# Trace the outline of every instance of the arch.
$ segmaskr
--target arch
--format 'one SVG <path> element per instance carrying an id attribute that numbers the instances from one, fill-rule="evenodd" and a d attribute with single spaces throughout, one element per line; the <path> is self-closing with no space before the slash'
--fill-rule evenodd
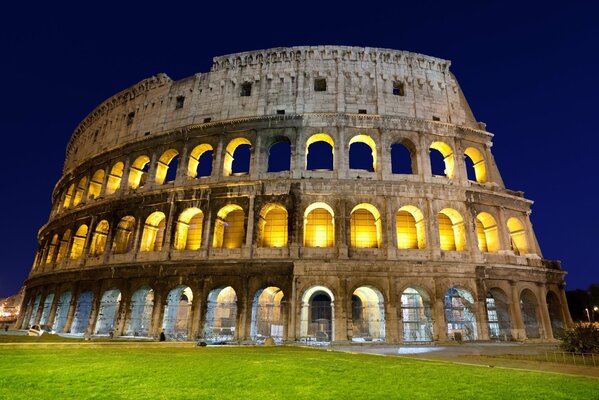
<path id="1" fill-rule="evenodd" d="M 91 290 L 87 290 L 79 294 L 77 301 L 73 320 L 71 328 L 71 333 L 76 334 L 84 334 L 87 329 L 92 307 L 93 294 Z"/>
<path id="2" fill-rule="evenodd" d="M 413 143 L 407 139 L 403 139 L 390 145 L 391 163 L 391 168 L 392 174 L 418 174 L 418 171 L 416 159 L 416 149 Z"/>
<path id="3" fill-rule="evenodd" d="M 174 243 L 174 248 L 178 250 L 197 250 L 201 247 L 202 241 L 202 236 L 203 220 L 204 216 L 202 211 L 196 207 L 190 207 L 181 212 L 177 221 Z"/>
<path id="4" fill-rule="evenodd" d="M 377 172 L 377 155 L 376 144 L 370 135 L 359 134 L 352 137 L 349 142 L 349 165 L 350 169 L 364 169 L 371 172 Z M 367 148 L 362 148 L 357 144 L 363 144 L 367 146 Z M 363 166 L 367 168 L 359 168 Z"/>
<path id="5" fill-rule="evenodd" d="M 484 158 L 482 154 L 478 149 L 472 147 L 468 147 L 464 152 L 465 154 L 465 158 L 469 159 L 471 165 L 470 167 L 466 161 L 468 180 L 474 180 L 479 183 L 483 183 L 487 182 L 487 175 L 486 166 Z"/>
<path id="6" fill-rule="evenodd" d="M 300 336 L 311 341 L 322 342 L 330 342 L 334 336 L 334 295 L 326 286 L 312 286 L 305 291 L 302 296 L 302 306 L 300 318 Z"/>
<path id="7" fill-rule="evenodd" d="M 539 323 L 539 308 L 537 299 L 534 293 L 529 289 L 523 289 L 520 295 L 520 303 L 522 318 L 525 328 L 526 337 L 529 339 L 537 339 L 541 337 Z"/>
<path id="8" fill-rule="evenodd" d="M 454 177 L 455 170 L 455 164 L 453 152 L 452 148 L 444 142 L 436 141 L 431 144 L 429 149 L 431 161 L 431 170 L 433 175 L 443 175 L 450 179 Z M 433 153 L 438 152 L 442 156 L 443 164 L 443 173 L 441 174 L 440 171 L 441 167 L 434 162 L 434 158 Z"/>
<path id="9" fill-rule="evenodd" d="M 59 247 L 56 259 L 56 262 L 60 262 L 67 258 L 68 253 L 68 249 L 70 244 L 71 234 L 71 230 L 67 229 L 63 234 Z"/>
<path id="10" fill-rule="evenodd" d="M 70 207 L 71 205 L 72 198 L 74 193 L 75 187 L 74 183 L 72 183 L 68 188 L 67 192 L 65 194 L 64 199 L 63 206 L 65 209 Z"/>
<path id="11" fill-rule="evenodd" d="M 560 338 L 564 332 L 565 325 L 562 313 L 562 306 L 558 296 L 552 291 L 548 291 L 546 298 L 552 330 L 554 338 Z"/>
<path id="12" fill-rule="evenodd" d="M 166 303 L 164 307 L 164 315 L 162 328 L 167 338 L 177 340 L 188 340 L 189 323 L 191 318 L 191 311 L 193 299 L 193 294 L 192 289 L 184 285 L 179 285 L 171 290 L 168 295 Z"/>
<path id="13" fill-rule="evenodd" d="M 401 299 L 401 316 L 403 324 L 403 342 L 428 342 L 433 340 L 433 332 L 432 315 L 430 302 L 430 298 L 426 292 L 418 288 L 408 287 L 402 292 Z"/>
<path id="14" fill-rule="evenodd" d="M 82 223 L 79 227 L 74 236 L 73 241 L 71 248 L 70 255 L 70 259 L 74 260 L 78 259 L 82 256 L 88 232 L 88 226 Z"/>
<path id="15" fill-rule="evenodd" d="M 116 229 L 112 245 L 112 249 L 113 253 L 117 254 L 121 254 L 126 253 L 131 250 L 132 245 L 133 233 L 135 222 L 135 218 L 132 216 L 124 216 L 119 222 Z"/>
<path id="16" fill-rule="evenodd" d="M 95 327 L 95 335 L 108 335 L 114 331 L 117 322 L 118 314 L 121 298 L 121 292 L 115 287 L 104 292 L 101 298 L 98 314 Z"/>
<path id="17" fill-rule="evenodd" d="M 317 133 L 309 137 L 306 142 L 306 170 L 327 170 L 332 171 L 334 168 L 334 142 L 331 136 L 325 133 Z M 328 146 L 324 145 L 316 146 L 312 149 L 312 154 L 310 151 L 311 146 L 315 145 L 318 143 L 328 144 Z M 330 151 L 328 147 L 330 145 Z"/>
<path id="18" fill-rule="evenodd" d="M 396 236 L 398 249 L 424 249 L 426 246 L 426 228 L 423 213 L 417 207 L 410 205 L 405 205 L 398 209 L 396 213 Z"/>
<path id="19" fill-rule="evenodd" d="M 213 147 L 209 144 L 204 143 L 197 146 L 192 150 L 189 157 L 188 168 L 187 173 L 189 177 L 194 178 L 199 177 L 210 176 L 212 169 L 213 151 Z"/>
<path id="20" fill-rule="evenodd" d="M 482 212 L 477 215 L 475 219 L 478 243 L 478 247 L 481 252 L 488 252 L 493 253 L 500 250 L 500 246 L 498 228 L 494 218 L 490 213 Z"/>
<path id="21" fill-rule="evenodd" d="M 305 247 L 333 247 L 335 243 L 334 222 L 334 211 L 328 204 L 321 202 L 316 202 L 308 206 L 304 213 L 304 238 L 303 242 Z"/>
<path id="22" fill-rule="evenodd" d="M 486 308 L 488 324 L 489 337 L 492 339 L 506 341 L 512 339 L 511 330 L 511 323 L 509 307 L 509 298 L 503 290 L 498 288 L 492 288 L 487 292 L 486 301 Z"/>
<path id="23" fill-rule="evenodd" d="M 154 292 L 149 286 L 143 286 L 135 291 L 131 297 L 130 314 L 128 324 L 125 333 L 127 336 L 142 337 L 150 337 L 152 315 L 154 304 Z"/>
<path id="24" fill-rule="evenodd" d="M 236 334 L 237 316 L 237 298 L 235 290 L 231 286 L 214 288 L 209 294 L 207 300 L 207 307 L 204 330 L 204 336 L 206 340 L 217 342 L 231 340 L 235 339 Z"/>
<path id="25" fill-rule="evenodd" d="M 51 264 L 53 261 L 56 251 L 57 246 L 58 247 L 59 243 L 59 239 L 58 234 L 54 234 L 52 237 L 50 244 L 49 242 L 48 250 L 45 261 L 45 264 Z"/>
<path id="26" fill-rule="evenodd" d="M 232 203 L 221 208 L 218 213 L 215 223 L 213 238 L 213 248 L 225 248 L 229 249 L 236 248 L 240 248 L 243 246 L 245 233 L 245 215 L 243 209 L 239 206 Z"/>
<path id="27" fill-rule="evenodd" d="M 88 193 L 88 199 L 95 199 L 101 196 L 105 172 L 103 169 L 98 169 L 94 174 L 89 184 Z"/>
<path id="28" fill-rule="evenodd" d="M 530 252 L 526 236 L 526 231 L 524 226 L 520 220 L 516 217 L 512 217 L 507 220 L 507 225 L 510 236 L 511 246 L 512 251 L 517 255 L 524 255 Z"/>
<path id="29" fill-rule="evenodd" d="M 290 140 L 286 137 L 279 137 L 269 148 L 268 153 L 268 157 L 267 172 L 276 172 L 289 171 L 291 162 L 291 145 Z"/>
<path id="30" fill-rule="evenodd" d="M 471 293 L 464 289 L 456 287 L 450 287 L 447 291 L 444 297 L 444 307 L 447 326 L 447 331 L 448 337 L 458 341 L 463 340 L 468 341 L 473 340 L 477 340 L 477 324 L 474 307 L 474 299 Z"/>
<path id="31" fill-rule="evenodd" d="M 73 206 L 78 206 L 76 205 L 80 204 L 83 199 L 84 193 L 87 187 L 87 177 L 83 177 L 79 182 L 75 191 L 74 197 L 73 200 Z"/>
<path id="32" fill-rule="evenodd" d="M 278 248 L 287 246 L 288 236 L 288 214 L 286 209 L 282 205 L 270 203 L 264 206 L 260 213 L 260 218 L 258 225 L 260 236 L 260 247 L 271 247 Z"/>
<path id="33" fill-rule="evenodd" d="M 245 145 L 249 146 L 251 151 L 251 143 L 248 139 L 241 137 L 231 140 L 227 146 L 224 157 L 223 168 L 223 176 L 231 176 L 237 174 L 249 174 L 250 161 L 250 157 L 240 157 L 240 161 L 243 161 L 243 165 L 236 165 L 235 169 L 233 164 L 235 159 L 235 154 L 239 147 Z"/>
<path id="34" fill-rule="evenodd" d="M 124 166 L 123 162 L 119 161 L 114 164 L 111 169 L 109 173 L 105 191 L 106 195 L 110 195 L 114 194 L 119 187 L 120 187 L 124 171 Z"/>
<path id="35" fill-rule="evenodd" d="M 466 242 L 464 223 L 463 219 L 459 212 L 450 208 L 445 208 L 440 211 L 437 216 L 440 242 L 440 249 L 446 251 L 461 251 L 465 250 Z"/>
<path id="36" fill-rule="evenodd" d="M 146 182 L 147 178 L 147 174 L 149 169 L 150 158 L 146 155 L 141 155 L 135 159 L 130 168 L 128 182 L 128 186 L 133 189 L 136 189 L 144 186 Z"/>
<path id="37" fill-rule="evenodd" d="M 100 256 L 105 252 L 107 237 L 109 230 L 109 224 L 107 220 L 102 220 L 97 224 L 93 234 L 90 246 L 90 256 Z"/>
<path id="38" fill-rule="evenodd" d="M 68 311 L 70 306 L 72 295 L 71 291 L 67 290 L 61 294 L 57 303 L 54 320 L 52 328 L 55 332 L 62 333 L 64 330 L 68 315 Z"/>
<path id="39" fill-rule="evenodd" d="M 161 156 L 158 160 L 156 166 L 155 183 L 159 185 L 170 182 L 174 181 L 176 177 L 176 171 L 177 173 L 179 155 L 178 151 L 174 149 L 167 149 Z"/>
<path id="40" fill-rule="evenodd" d="M 161 251 L 163 246 L 165 226 L 166 226 L 166 219 L 165 214 L 157 210 L 148 216 L 145 222 L 140 247 L 140 251 L 146 252 L 157 251 Z"/>
<path id="41" fill-rule="evenodd" d="M 280 342 L 284 339 L 285 320 L 284 316 L 285 312 L 285 306 L 284 293 L 280 288 L 271 286 L 258 290 L 253 297 L 252 308 L 251 331 L 251 339 L 260 342 L 271 336 L 276 342 Z"/>
<path id="42" fill-rule="evenodd" d="M 39 293 L 35 296 L 32 307 L 28 311 L 32 312 L 31 313 L 29 317 L 29 322 L 28 326 L 30 327 L 35 324 L 38 311 L 40 306 L 41 298 L 41 294 Z"/>
<path id="43" fill-rule="evenodd" d="M 351 246 L 355 248 L 380 248 L 382 241 L 382 231 L 380 214 L 377 208 L 368 203 L 362 203 L 357 205 L 352 209 L 350 217 L 351 241 Z"/>
<path id="44" fill-rule="evenodd" d="M 384 300 L 383 296 L 379 290 L 370 286 L 360 286 L 353 292 L 352 301 L 352 341 L 385 341 L 385 321 Z"/>

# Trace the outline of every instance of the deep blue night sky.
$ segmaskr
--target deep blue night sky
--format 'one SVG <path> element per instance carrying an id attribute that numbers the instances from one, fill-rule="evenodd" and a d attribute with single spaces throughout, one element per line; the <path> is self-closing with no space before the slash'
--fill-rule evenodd
<path id="1" fill-rule="evenodd" d="M 452 68 L 478 120 L 487 123 L 487 129 L 495 135 L 493 152 L 507 188 L 524 191 L 527 198 L 535 201 L 531 218 L 545 258 L 562 260 L 567 275 L 568 289 L 587 287 L 591 283 L 599 283 L 599 266 L 592 252 L 598 244 L 599 214 L 596 210 L 598 177 L 596 140 L 599 99 L 599 2 L 562 2 L 562 8 L 548 8 L 549 2 L 496 2 L 497 4 L 443 2 L 378 5 L 366 2 L 336 6 L 323 2 L 280 2 L 247 4 L 241 7 L 226 1 L 217 5 L 197 1 L 194 6 L 167 3 L 156 6 L 80 2 L 78 6 L 3 4 L 0 16 L 0 71 L 3 78 L 0 112 L 0 131 L 2 135 L 4 180 L 1 201 L 3 224 L 1 233 L 0 297 L 16 293 L 29 272 L 35 251 L 37 230 L 47 221 L 53 186 L 61 175 L 66 145 L 75 126 L 86 114 L 108 97 L 155 73 L 164 72 L 175 80 L 209 70 L 213 56 L 277 46 L 335 44 L 390 48 L 412 51 L 452 60 Z"/>

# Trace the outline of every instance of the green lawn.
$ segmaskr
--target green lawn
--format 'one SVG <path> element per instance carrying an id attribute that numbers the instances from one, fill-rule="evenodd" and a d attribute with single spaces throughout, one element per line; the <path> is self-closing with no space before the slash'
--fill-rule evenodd
<path id="1" fill-rule="evenodd" d="M 293 347 L 218 347 L 200 348 L 144 343 L 110 345 L 95 344 L 69 345 L 0 345 L 0 399 L 64 399 L 68 398 L 153 399 L 207 399 L 211 398 L 244 399 L 308 398 L 313 399 L 383 399 L 390 398 L 415 399 L 599 399 L 599 380 L 559 375 L 431 362 L 401 358 L 351 354 Z"/>

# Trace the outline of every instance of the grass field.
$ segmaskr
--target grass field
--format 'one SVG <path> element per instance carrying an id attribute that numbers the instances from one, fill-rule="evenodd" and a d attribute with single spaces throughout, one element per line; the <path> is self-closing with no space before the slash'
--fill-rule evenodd
<path id="1" fill-rule="evenodd" d="M 220 347 L 198 348 L 156 344 L 133 343 L 110 345 L 104 344 L 0 345 L 0 399 L 64 399 L 68 398 L 153 399 L 208 399 L 212 398 L 245 399 L 309 398 L 314 399 L 511 399 L 599 399 L 599 380 L 579 377 L 422 361 L 402 358 L 352 354 L 294 347 Z"/>

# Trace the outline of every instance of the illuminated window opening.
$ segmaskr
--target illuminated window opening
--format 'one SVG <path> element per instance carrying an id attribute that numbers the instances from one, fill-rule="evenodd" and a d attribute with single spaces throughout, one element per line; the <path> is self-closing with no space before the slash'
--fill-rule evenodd
<path id="1" fill-rule="evenodd" d="M 385 322 L 384 299 L 380 291 L 372 287 L 365 286 L 357 288 L 353 293 L 352 298 L 352 341 L 385 341 Z"/>
<path id="2" fill-rule="evenodd" d="M 147 175 L 149 168 L 150 159 L 147 155 L 142 155 L 135 160 L 131 166 L 129 174 L 129 181 L 128 183 L 130 188 L 135 189 L 139 188 L 144 186 L 147 180 Z"/>
<path id="3" fill-rule="evenodd" d="M 334 213 L 331 207 L 325 203 L 312 203 L 306 210 L 304 214 L 304 247 L 334 247 Z"/>
<path id="4" fill-rule="evenodd" d="M 74 236 L 70 254 L 70 259 L 74 260 L 78 259 L 82 256 L 83 252 L 88 231 L 88 227 L 84 224 L 79 227 Z"/>
<path id="5" fill-rule="evenodd" d="M 251 335 L 252 340 L 259 341 L 272 337 L 275 341 L 280 342 L 283 340 L 285 323 L 284 318 L 284 311 L 285 303 L 283 291 L 277 287 L 269 287 L 259 290 L 255 293 L 252 304 Z"/>
<path id="6" fill-rule="evenodd" d="M 211 175 L 212 169 L 213 149 L 211 145 L 207 144 L 200 144 L 193 149 L 191 153 L 189 158 L 188 169 L 187 173 L 189 177 L 194 178 L 198 178 Z"/>
<path id="7" fill-rule="evenodd" d="M 100 197 L 105 173 L 104 170 L 97 170 L 92 177 L 89 185 L 88 192 L 88 199 L 94 199 Z"/>
<path id="8" fill-rule="evenodd" d="M 231 286 L 213 289 L 208 295 L 204 331 L 204 335 L 207 340 L 213 341 L 232 340 L 235 338 L 237 317 L 237 298 L 235 290 Z"/>
<path id="9" fill-rule="evenodd" d="M 530 253 L 526 237 L 526 231 L 523 224 L 518 218 L 513 217 L 508 219 L 507 224 L 510 236 L 511 246 L 512 251 L 517 255 L 522 255 Z"/>
<path id="10" fill-rule="evenodd" d="M 406 342 L 429 342 L 433 340 L 433 333 L 432 314 L 429 296 L 423 291 L 412 288 L 406 288 L 401 295 L 401 319 L 403 323 L 403 340 Z"/>
<path id="11" fill-rule="evenodd" d="M 375 172 L 377 167 L 377 158 L 376 145 L 373 139 L 367 135 L 360 134 L 353 137 L 352 138 L 349 143 L 349 161 L 350 169 L 356 169 L 365 170 L 371 172 Z"/>
<path id="12" fill-rule="evenodd" d="M 160 212 L 154 212 L 148 216 L 145 223 L 140 247 L 140 251 L 144 252 L 161 251 L 163 246 L 165 225 L 166 225 L 166 218 L 164 213 Z"/>
<path id="13" fill-rule="evenodd" d="M 247 139 L 243 138 L 237 138 L 230 141 L 226 148 L 223 166 L 223 172 L 224 176 L 241 175 L 249 174 L 251 142 Z M 235 157 L 240 158 L 235 162 Z M 239 146 L 243 146 L 241 150 Z"/>
<path id="14" fill-rule="evenodd" d="M 440 246 L 441 250 L 450 251 L 461 251 L 465 250 L 465 245 L 466 245 L 464 224 L 463 219 L 457 211 L 453 209 L 446 208 L 446 209 L 441 210 L 437 216 L 439 228 Z"/>
<path id="15" fill-rule="evenodd" d="M 95 326 L 95 335 L 109 335 L 110 332 L 114 332 L 117 321 L 121 299 L 121 292 L 115 287 L 104 292 L 99 305 L 99 309 Z"/>
<path id="16" fill-rule="evenodd" d="M 260 219 L 258 223 L 260 235 L 260 247 L 273 247 L 278 248 L 287 246 L 288 234 L 288 214 L 284 207 L 274 204 L 269 204 L 263 208 L 260 215 Z"/>
<path id="17" fill-rule="evenodd" d="M 493 253 L 498 251 L 500 248 L 498 230 L 498 228 L 494 218 L 489 214 L 485 212 L 480 212 L 476 218 L 476 226 L 479 250 L 482 252 L 489 252 Z"/>
<path id="18" fill-rule="evenodd" d="M 425 232 L 426 228 L 422 212 L 416 207 L 407 204 L 399 209 L 396 214 L 396 229 L 397 245 L 398 249 L 424 249 L 426 246 L 426 241 Z"/>
<path id="19" fill-rule="evenodd" d="M 381 223 L 380 214 L 376 208 L 370 204 L 363 203 L 356 206 L 352 211 L 350 221 L 351 247 L 358 248 L 379 248 L 381 244 Z"/>
<path id="20" fill-rule="evenodd" d="M 70 245 L 71 234 L 71 230 L 69 229 L 64 232 L 60 243 L 56 261 L 59 262 L 63 261 L 67 257 L 69 245 Z"/>
<path id="21" fill-rule="evenodd" d="M 323 170 L 332 171 L 334 167 L 334 141 L 327 133 L 318 133 L 311 136 L 306 143 L 306 170 Z"/>
<path id="22" fill-rule="evenodd" d="M 474 308 L 474 299 L 471 293 L 463 289 L 453 287 L 447 290 L 444 299 L 444 307 L 447 326 L 447 334 L 450 339 L 459 340 L 459 338 L 466 341 L 477 340 L 477 325 Z"/>
<path id="23" fill-rule="evenodd" d="M 92 236 L 90 247 L 90 254 L 92 257 L 101 255 L 105 252 L 107 238 L 109 229 L 109 224 L 107 220 L 103 220 L 98 223 L 94 232 Z"/>
<path id="24" fill-rule="evenodd" d="M 522 319 L 525 327 L 525 334 L 528 339 L 537 339 L 541 337 L 539 323 L 540 317 L 537 298 L 532 291 L 528 289 L 524 289 L 520 295 L 520 303 Z"/>
<path id="25" fill-rule="evenodd" d="M 149 337 L 152 318 L 152 314 L 154 306 L 154 291 L 149 287 L 145 286 L 135 291 L 131 298 L 130 315 L 127 328 L 124 333 L 128 336 L 143 337 Z"/>
<path id="26" fill-rule="evenodd" d="M 174 248 L 178 250 L 198 250 L 201 246 L 203 222 L 204 217 L 202 211 L 198 208 L 188 208 L 181 213 L 178 219 L 175 233 Z"/>
<path id="27" fill-rule="evenodd" d="M 479 183 L 485 183 L 487 180 L 487 175 L 485 162 L 482 153 L 478 150 L 474 148 L 470 147 L 465 150 L 465 155 L 466 161 L 468 179 L 473 180 Z"/>
<path id="28" fill-rule="evenodd" d="M 237 205 L 227 205 L 218 212 L 215 223 L 213 241 L 213 248 L 225 248 L 229 249 L 242 247 L 244 241 L 245 231 L 245 217 L 243 209 Z"/>
<path id="29" fill-rule="evenodd" d="M 302 296 L 300 320 L 300 337 L 312 337 L 318 342 L 330 342 L 334 336 L 334 325 L 335 315 L 334 304 L 335 298 L 331 290 L 323 286 L 313 286 L 305 291 Z"/>
<path id="30" fill-rule="evenodd" d="M 165 334 L 168 339 L 183 340 L 188 340 L 189 327 L 193 297 L 192 289 L 181 284 L 170 291 L 167 297 L 166 303 L 164 307 L 164 315 L 162 324 L 162 328 Z"/>
<path id="31" fill-rule="evenodd" d="M 75 186 L 74 184 L 71 184 L 68 189 L 65 195 L 64 200 L 63 206 L 64 208 L 68 208 L 71 206 L 71 202 Z"/>
<path id="32" fill-rule="evenodd" d="M 87 329 L 92 308 L 93 294 L 92 290 L 86 290 L 80 294 L 77 300 L 75 311 L 71 327 L 71 334 L 84 334 Z"/>
<path id="33" fill-rule="evenodd" d="M 118 223 L 113 241 L 113 245 L 112 249 L 113 253 L 118 254 L 122 254 L 126 253 L 130 251 L 132 247 L 133 232 L 135 223 L 135 218 L 132 216 L 125 216 Z"/>
<path id="34" fill-rule="evenodd" d="M 163 153 L 157 162 L 156 169 L 156 175 L 155 180 L 156 184 L 160 185 L 166 183 L 174 181 L 176 177 L 177 167 L 178 167 L 179 153 L 173 149 L 169 149 Z"/>
<path id="35" fill-rule="evenodd" d="M 491 288 L 487 294 L 486 301 L 486 308 L 488 324 L 489 336 L 491 339 L 507 341 L 512 339 L 511 331 L 510 310 L 510 305 L 507 295 L 500 288 Z"/>
<path id="36" fill-rule="evenodd" d="M 56 249 L 59 244 L 58 242 L 59 240 L 58 234 L 54 234 L 48 248 L 47 256 L 46 257 L 45 264 L 51 264 L 53 260 L 56 250 Z"/>
<path id="37" fill-rule="evenodd" d="M 119 187 L 120 187 L 124 170 L 124 163 L 119 161 L 113 165 L 109 174 L 106 187 L 106 192 L 105 190 L 106 195 L 110 195 L 114 194 Z"/>
<path id="38" fill-rule="evenodd" d="M 268 166 L 267 172 L 277 172 L 288 171 L 290 170 L 291 156 L 291 146 L 288 138 L 283 138 L 270 146 L 268 154 Z"/>
<path id="39" fill-rule="evenodd" d="M 76 189 L 73 201 L 73 206 L 76 206 L 82 202 L 85 190 L 87 186 L 87 179 L 88 178 L 84 177 L 79 181 L 79 183 Z"/>
<path id="40" fill-rule="evenodd" d="M 433 175 L 445 176 L 450 179 L 454 177 L 454 167 L 455 163 L 452 148 L 445 143 L 441 142 L 433 142 L 430 147 L 431 170 Z M 436 159 L 439 153 L 442 157 L 443 163 L 442 166 Z"/>

